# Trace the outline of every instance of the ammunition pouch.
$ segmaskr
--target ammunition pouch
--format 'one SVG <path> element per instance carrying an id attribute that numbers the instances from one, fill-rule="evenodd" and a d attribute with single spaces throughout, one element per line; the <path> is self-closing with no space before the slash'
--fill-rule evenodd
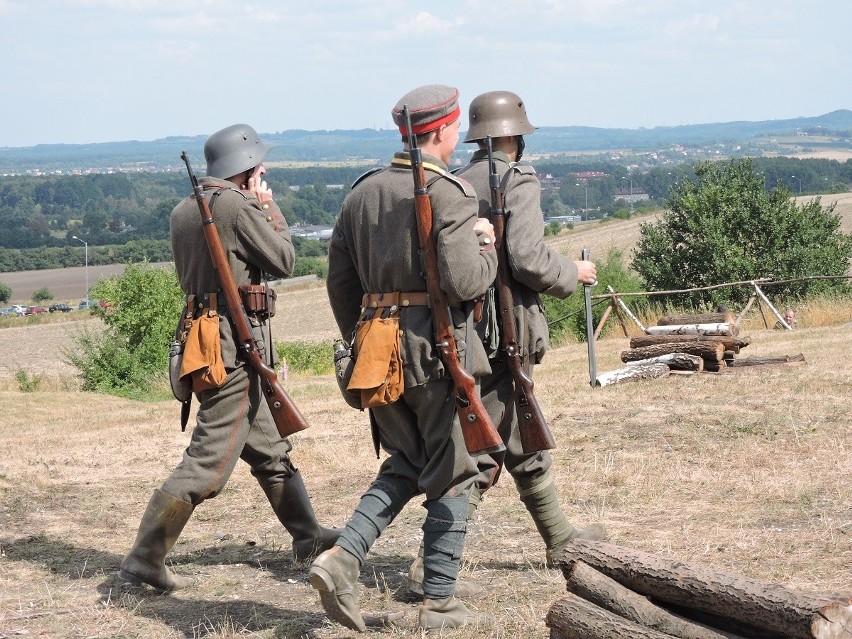
<path id="1" fill-rule="evenodd" d="M 257 315 L 264 319 L 274 317 L 276 308 L 276 303 L 277 295 L 273 289 L 265 285 L 245 284 L 239 286 L 239 292 L 245 311 L 249 314 Z"/>

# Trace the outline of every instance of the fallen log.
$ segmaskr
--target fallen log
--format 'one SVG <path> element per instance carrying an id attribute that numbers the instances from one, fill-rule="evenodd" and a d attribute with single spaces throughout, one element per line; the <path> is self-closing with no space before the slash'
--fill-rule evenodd
<path id="1" fill-rule="evenodd" d="M 849 639 L 852 633 L 852 600 L 832 600 L 820 595 L 798 592 L 780 585 L 763 582 L 745 577 L 726 574 L 706 566 L 691 564 L 603 542 L 574 540 L 554 557 L 567 579 L 576 562 L 582 561 L 633 591 L 672 604 L 706 612 L 795 639 Z"/>
<path id="2" fill-rule="evenodd" d="M 635 348 L 663 343 L 676 342 L 698 341 L 707 342 L 719 342 L 723 344 L 726 350 L 731 350 L 744 348 L 752 342 L 749 336 L 743 337 L 708 335 L 701 335 L 697 334 L 685 335 L 681 334 L 679 335 L 644 335 L 631 337 L 630 342 L 630 348 Z"/>
<path id="3" fill-rule="evenodd" d="M 636 381 L 661 378 L 669 375 L 671 370 L 667 364 L 663 363 L 648 364 L 638 363 L 626 367 L 600 374 L 596 380 L 596 385 L 603 387 L 630 381 Z"/>
<path id="4" fill-rule="evenodd" d="M 546 624 L 551 630 L 549 639 L 673 639 L 672 635 L 653 630 L 623 618 L 609 611 L 599 607 L 573 594 L 569 593 L 566 597 L 558 600 L 553 604 L 546 617 Z"/>
<path id="5" fill-rule="evenodd" d="M 709 313 L 685 315 L 665 315 L 658 320 L 657 325 L 662 326 L 676 325 L 695 324 L 726 323 L 734 323 L 734 316 L 729 312 L 723 312 L 721 313 Z"/>
<path id="6" fill-rule="evenodd" d="M 657 326 L 652 326 L 647 328 L 645 332 L 650 335 L 667 334 L 691 334 L 712 335 L 735 336 L 739 330 L 737 326 L 729 323 L 709 323 L 705 324 L 692 324 Z"/>
<path id="7" fill-rule="evenodd" d="M 717 343 L 694 341 L 696 342 L 672 342 L 641 347 L 622 351 L 620 360 L 624 363 L 652 358 L 671 353 L 680 352 L 700 357 L 705 360 L 716 361 L 723 359 L 724 351 L 724 344 Z"/>
<path id="8" fill-rule="evenodd" d="M 699 372 L 703 370 L 704 360 L 701 356 L 680 352 L 673 352 L 650 358 L 628 362 L 628 366 L 635 366 L 645 364 L 664 363 L 673 371 L 692 371 Z"/>
<path id="9" fill-rule="evenodd" d="M 704 372 L 719 372 L 720 370 L 724 370 L 728 368 L 728 363 L 723 359 L 719 360 L 704 360 Z"/>
<path id="10" fill-rule="evenodd" d="M 734 368 L 754 366 L 780 364 L 794 364 L 805 363 L 805 359 L 804 354 L 800 353 L 796 355 L 766 356 L 755 356 L 744 358 L 736 359 L 729 363 L 729 366 Z"/>
<path id="11" fill-rule="evenodd" d="M 627 588 L 581 561 L 576 561 L 567 578 L 567 590 L 589 602 L 645 627 L 683 639 L 743 639 L 743 637 L 724 632 L 687 620 L 651 603 L 647 598 Z"/>

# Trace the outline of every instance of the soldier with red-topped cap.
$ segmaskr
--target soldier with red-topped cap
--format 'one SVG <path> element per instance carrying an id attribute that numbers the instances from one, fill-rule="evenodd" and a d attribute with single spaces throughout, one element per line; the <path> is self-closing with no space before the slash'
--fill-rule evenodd
<path id="1" fill-rule="evenodd" d="M 420 252 L 414 205 L 414 186 L 403 109 L 408 106 L 412 129 L 422 153 L 433 216 L 432 236 L 436 247 L 441 286 L 451 306 L 460 360 L 470 362 L 471 372 L 476 376 L 490 372 L 485 351 L 479 339 L 466 343 L 466 303 L 483 295 L 497 275 L 491 223 L 478 218 L 478 199 L 469 184 L 449 173 L 448 166 L 459 137 L 460 114 L 457 89 L 442 85 L 426 85 L 404 95 L 391 112 L 403 138 L 403 150 L 395 154 L 390 165 L 361 177 L 345 200 L 329 246 L 328 296 L 342 336 L 349 339 L 357 327 L 378 317 L 398 319 L 398 348 L 402 381 L 401 395 L 369 410 L 379 442 L 388 455 L 369 489 L 365 492 L 335 546 L 318 557 L 310 567 L 310 584 L 320 591 L 322 604 L 330 618 L 354 630 L 366 630 L 358 601 L 358 575 L 370 547 L 410 499 L 425 496 L 423 601 L 418 622 L 424 630 L 490 623 L 490 617 L 472 612 L 455 595 L 468 514 L 469 492 L 477 477 L 477 463 L 467 452 L 454 404 L 452 383 L 437 353 Z M 374 352 L 357 352 L 357 360 L 379 356 Z"/>

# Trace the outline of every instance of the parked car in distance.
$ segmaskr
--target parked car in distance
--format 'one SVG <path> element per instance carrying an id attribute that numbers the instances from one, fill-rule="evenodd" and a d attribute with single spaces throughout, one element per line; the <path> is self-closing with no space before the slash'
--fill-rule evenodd
<path id="1" fill-rule="evenodd" d="M 13 314 L 20 316 L 22 316 L 25 314 L 27 307 L 20 305 L 13 305 L 10 307 L 13 311 Z"/>
<path id="2" fill-rule="evenodd" d="M 58 304 L 53 304 L 48 307 L 48 311 L 51 313 L 56 312 L 61 312 L 65 313 L 70 312 L 73 310 L 69 305 L 62 303 L 56 303 Z"/>
<path id="3" fill-rule="evenodd" d="M 0 308 L 0 317 L 13 316 L 18 314 L 15 311 L 12 307 L 2 307 L 4 308 Z"/>
<path id="4" fill-rule="evenodd" d="M 47 313 L 48 311 L 44 308 L 40 306 L 31 306 L 27 307 L 24 314 L 27 315 Z"/>

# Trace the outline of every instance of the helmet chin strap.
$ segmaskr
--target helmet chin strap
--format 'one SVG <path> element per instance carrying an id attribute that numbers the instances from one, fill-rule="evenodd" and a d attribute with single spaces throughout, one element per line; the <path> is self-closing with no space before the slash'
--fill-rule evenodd
<path id="1" fill-rule="evenodd" d="M 516 161 L 519 162 L 523 154 L 525 147 L 525 143 L 524 139 L 522 135 L 519 135 L 515 137 L 517 144 L 517 150 Z"/>

